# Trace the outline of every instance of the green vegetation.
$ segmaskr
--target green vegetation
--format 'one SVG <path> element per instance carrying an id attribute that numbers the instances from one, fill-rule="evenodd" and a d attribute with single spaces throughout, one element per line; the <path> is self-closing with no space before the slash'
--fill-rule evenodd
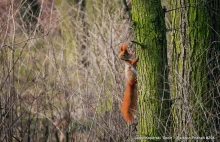
<path id="1" fill-rule="evenodd" d="M 166 0 L 134 0 L 130 1 L 120 0 L 32 0 L 19 0 L 13 1 L 1 0 L 0 7 L 0 141 L 32 141 L 36 142 L 47 141 L 67 142 L 74 141 L 91 141 L 132 142 L 138 139 L 142 141 L 151 141 L 158 138 L 162 141 L 163 137 L 171 137 L 173 141 L 180 141 L 181 137 L 190 139 L 185 141 L 194 141 L 199 139 L 191 139 L 193 136 L 199 138 L 208 137 L 215 141 L 219 139 L 219 123 L 220 83 L 219 79 L 220 69 L 219 65 L 220 59 L 220 0 L 190 0 L 186 1 Z M 129 44 L 129 52 L 136 51 L 136 55 L 139 59 L 137 67 L 138 75 L 138 109 L 135 113 L 135 122 L 131 125 L 125 122 L 120 111 L 125 88 L 126 80 L 124 70 L 124 62 L 118 58 L 119 46 L 121 42 Z"/>
<path id="2" fill-rule="evenodd" d="M 138 121 L 138 134 L 140 137 L 147 136 L 155 137 L 158 136 L 163 136 L 165 129 L 164 129 L 167 122 L 166 115 L 170 114 L 165 110 L 168 109 L 168 102 L 163 100 L 168 99 L 168 93 L 165 91 L 169 88 L 166 83 L 167 81 L 167 58 L 166 39 L 164 15 L 161 5 L 159 0 L 152 0 L 148 1 L 138 0 L 134 0 L 132 3 L 132 18 L 135 23 L 135 34 L 137 42 L 148 46 L 145 47 L 141 46 L 137 47 L 137 54 L 139 58 L 138 67 L 138 102 L 139 106 Z"/>

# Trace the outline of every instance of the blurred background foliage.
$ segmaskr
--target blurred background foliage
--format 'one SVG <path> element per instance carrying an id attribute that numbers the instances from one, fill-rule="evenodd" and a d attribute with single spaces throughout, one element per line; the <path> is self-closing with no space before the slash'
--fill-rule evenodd
<path id="1" fill-rule="evenodd" d="M 120 107 L 123 95 L 123 89 L 125 85 L 124 72 L 124 64 L 118 59 L 119 45 L 122 42 L 129 42 L 133 37 L 130 21 L 128 14 L 123 10 L 121 1 L 117 0 L 109 1 L 101 0 L 15 0 L 4 0 L 0 2 L 1 11 L 0 14 L 1 22 L 0 41 L 1 45 L 0 56 L 1 59 L 0 64 L 0 107 L 0 130 L 0 141 L 108 141 L 124 141 L 135 138 L 130 136 L 135 134 L 136 129 L 128 133 L 127 129 L 130 129 L 124 121 L 120 113 Z"/>

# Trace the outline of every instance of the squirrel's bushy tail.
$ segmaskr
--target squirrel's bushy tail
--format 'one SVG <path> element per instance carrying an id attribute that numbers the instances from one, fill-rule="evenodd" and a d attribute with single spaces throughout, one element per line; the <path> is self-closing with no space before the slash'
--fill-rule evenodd
<path id="1" fill-rule="evenodd" d="M 136 106 L 137 96 L 137 94 L 135 94 L 136 81 L 134 80 L 130 80 L 132 81 L 127 82 L 125 92 L 124 99 L 122 103 L 121 111 L 124 118 L 126 122 L 131 123 L 132 123 L 134 119 L 133 112 Z"/>

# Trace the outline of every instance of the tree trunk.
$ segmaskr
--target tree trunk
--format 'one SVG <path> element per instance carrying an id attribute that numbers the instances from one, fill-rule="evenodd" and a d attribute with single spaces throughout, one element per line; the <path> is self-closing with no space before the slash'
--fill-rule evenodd
<path id="1" fill-rule="evenodd" d="M 190 137 L 195 136 L 199 137 L 203 136 L 207 136 L 211 134 L 211 131 L 209 127 L 213 123 L 209 119 L 209 115 L 210 99 L 212 98 L 210 92 L 214 87 L 209 83 L 209 79 L 208 62 L 209 58 L 208 54 L 210 49 L 211 42 L 210 38 L 212 33 L 211 31 L 209 10 L 210 5 L 210 1 L 192 0 L 187 1 L 183 0 L 175 1 L 177 0 L 171 0 L 171 9 L 176 9 L 171 12 L 172 24 L 172 42 L 171 50 L 172 54 L 171 56 L 172 60 L 171 75 L 171 79 L 170 83 L 172 100 L 173 100 L 172 113 L 173 119 L 174 137 L 179 136 Z"/>
<path id="2" fill-rule="evenodd" d="M 137 47 L 137 55 L 139 59 L 137 70 L 138 70 L 138 121 L 138 134 L 140 137 L 145 136 L 153 137 L 164 136 L 166 131 L 167 125 L 169 124 L 165 116 L 168 115 L 167 108 L 169 106 L 167 101 L 163 101 L 168 99 L 167 70 L 166 68 L 167 64 L 167 60 L 166 37 L 166 31 L 164 19 L 164 13 L 161 4 L 161 0 L 132 0 L 132 17 L 135 28 L 135 35 L 136 39 L 135 43 L 140 46 Z"/>
<path id="3" fill-rule="evenodd" d="M 209 104 L 210 111 L 209 109 L 209 114 L 212 114 L 211 122 L 209 123 L 213 124 L 209 127 L 211 130 L 211 135 L 215 136 L 216 135 L 215 139 L 220 139 L 220 135 L 218 134 L 220 130 L 220 119 L 219 115 L 220 105 L 219 107 L 220 101 L 220 69 L 219 65 L 220 59 L 220 20 L 219 16 L 220 14 L 220 1 L 218 0 L 213 0 L 210 2 L 209 11 L 209 15 L 210 19 L 209 24 L 211 28 L 211 43 L 209 51 L 209 62 L 208 66 L 209 76 L 208 75 L 209 81 L 209 86 L 210 86 L 214 89 L 208 89 L 211 91 L 209 91 L 211 95 Z"/>

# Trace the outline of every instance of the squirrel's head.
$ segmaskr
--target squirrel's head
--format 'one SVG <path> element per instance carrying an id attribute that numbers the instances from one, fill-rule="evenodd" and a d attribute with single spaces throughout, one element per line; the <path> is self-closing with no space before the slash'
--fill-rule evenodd
<path id="1" fill-rule="evenodd" d="M 119 58 L 123 60 L 129 60 L 132 56 L 132 54 L 128 53 L 128 45 L 124 43 L 120 45 L 120 51 Z"/>

